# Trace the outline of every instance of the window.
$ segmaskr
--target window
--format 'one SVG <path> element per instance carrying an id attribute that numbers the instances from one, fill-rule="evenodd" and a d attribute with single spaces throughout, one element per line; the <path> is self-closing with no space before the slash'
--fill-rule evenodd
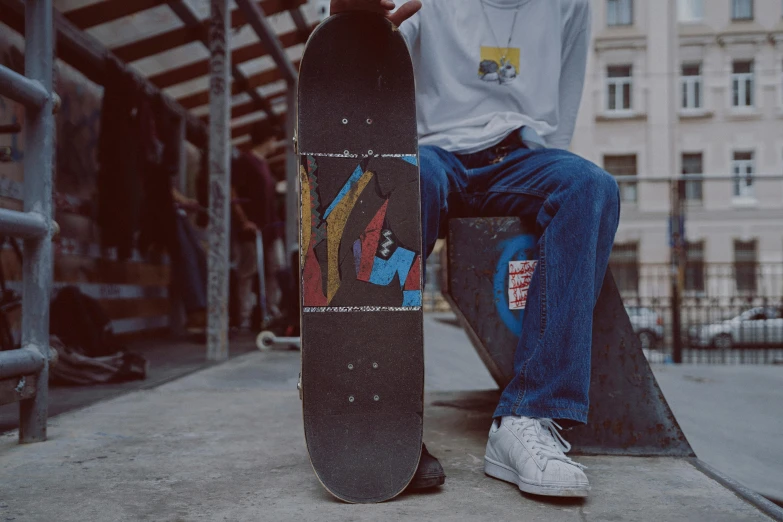
<path id="1" fill-rule="evenodd" d="M 704 14 L 704 0 L 678 0 L 678 20 L 681 22 L 688 23 L 699 22 L 703 20 Z"/>
<path id="2" fill-rule="evenodd" d="M 686 249 L 685 284 L 685 290 L 693 292 L 704 292 L 705 288 L 705 279 L 704 275 L 705 267 L 704 241 L 699 242 L 686 242 Z"/>
<path id="3" fill-rule="evenodd" d="M 633 4 L 632 0 L 607 0 L 607 24 L 610 26 L 614 26 L 631 25 L 633 20 Z"/>
<path id="4" fill-rule="evenodd" d="M 732 0 L 732 20 L 739 21 L 746 21 L 753 20 L 753 0 Z"/>
<path id="5" fill-rule="evenodd" d="M 638 243 L 633 242 L 629 243 L 615 243 L 610 256 L 610 265 L 618 287 L 621 293 L 637 293 L 639 286 L 639 274 Z"/>
<path id="6" fill-rule="evenodd" d="M 682 108 L 687 110 L 700 109 L 702 106 L 702 87 L 701 64 L 683 64 L 682 69 L 681 83 L 682 87 Z"/>
<path id="7" fill-rule="evenodd" d="M 753 184 L 754 170 L 754 156 L 753 152 L 734 152 L 732 164 L 732 172 L 734 184 L 734 196 L 742 198 L 754 198 Z"/>
<path id="8" fill-rule="evenodd" d="M 637 158 L 635 154 L 629 155 L 604 155 L 604 169 L 611 174 L 615 176 L 637 176 Z M 632 181 L 618 180 L 620 192 L 621 201 L 626 202 L 637 202 L 637 181 Z"/>
<path id="9" fill-rule="evenodd" d="M 741 292 L 755 292 L 757 288 L 757 280 L 756 276 L 757 270 L 757 244 L 756 240 L 745 241 L 739 240 L 734 240 L 734 265 L 737 290 Z"/>
<path id="10" fill-rule="evenodd" d="M 703 157 L 702 153 L 682 153 L 682 169 L 681 174 L 691 176 L 703 176 Z M 703 198 L 703 184 L 702 180 L 687 179 L 685 182 L 685 198 L 686 202 L 701 202 Z"/>
<path id="11" fill-rule="evenodd" d="M 632 65 L 621 65 L 619 66 L 609 66 L 607 70 L 607 112 L 615 112 L 630 111 L 632 104 Z"/>
<path id="12" fill-rule="evenodd" d="M 679 81 L 682 85 L 682 109 L 701 109 L 702 102 L 701 97 L 702 89 L 701 64 L 687 64 L 682 66 L 682 76 Z"/>
<path id="13" fill-rule="evenodd" d="M 732 107 L 752 107 L 754 104 L 753 96 L 754 84 L 753 61 L 735 61 L 733 64 L 732 77 Z"/>

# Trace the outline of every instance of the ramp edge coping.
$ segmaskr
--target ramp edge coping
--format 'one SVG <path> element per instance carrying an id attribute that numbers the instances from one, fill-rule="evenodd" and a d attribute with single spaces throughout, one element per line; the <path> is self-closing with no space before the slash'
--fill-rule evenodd
<path id="1" fill-rule="evenodd" d="M 783 509 L 760 494 L 741 484 L 698 458 L 688 458 L 689 463 L 708 477 L 714 480 L 743 500 L 750 504 L 766 515 L 779 522 L 783 522 Z"/>

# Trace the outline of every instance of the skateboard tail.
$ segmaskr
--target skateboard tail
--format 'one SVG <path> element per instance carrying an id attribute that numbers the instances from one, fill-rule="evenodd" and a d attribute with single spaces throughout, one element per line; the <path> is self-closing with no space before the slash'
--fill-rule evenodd
<path id="1" fill-rule="evenodd" d="M 305 436 L 308 452 L 318 479 L 330 493 L 342 500 L 355 503 L 381 502 L 393 498 L 405 489 L 415 473 L 421 453 L 423 419 L 423 358 L 421 330 L 422 320 L 421 313 L 416 311 L 382 312 L 317 312 L 304 314 L 304 330 L 302 387 Z M 307 331 L 324 333 L 307 339 Z M 386 331 L 388 326 L 393 326 L 393 332 Z"/>
<path id="2" fill-rule="evenodd" d="M 404 491 L 413 478 L 420 458 L 421 441 L 415 434 L 421 430 L 422 418 L 419 413 L 383 414 L 370 416 L 372 429 L 363 429 L 351 415 L 306 415 L 305 438 L 311 455 L 311 463 L 318 480 L 330 494 L 343 501 L 350 503 L 378 503 L 390 500 Z M 331 446 L 334 440 L 341 440 L 341 449 L 347 457 L 319 451 L 315 448 L 322 445 Z M 360 449 L 367 445 L 383 449 L 370 456 Z M 400 469 L 399 462 L 407 463 L 406 469 Z"/>

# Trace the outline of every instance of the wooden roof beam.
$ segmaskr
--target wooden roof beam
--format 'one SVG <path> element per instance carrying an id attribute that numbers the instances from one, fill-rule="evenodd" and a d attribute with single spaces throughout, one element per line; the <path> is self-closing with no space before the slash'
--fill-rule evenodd
<path id="1" fill-rule="evenodd" d="M 248 77 L 245 85 L 238 84 L 237 82 L 232 82 L 231 91 L 232 96 L 239 94 L 248 88 L 256 88 L 283 79 L 279 69 L 275 67 L 252 76 Z M 209 102 L 209 90 L 207 89 L 177 99 L 177 102 L 185 108 L 190 109 L 208 104 Z M 298 69 L 299 61 L 293 63 L 294 69 Z"/>
<path id="2" fill-rule="evenodd" d="M 209 20 L 203 20 L 199 28 L 182 27 L 113 48 L 112 51 L 117 57 L 126 62 L 133 62 L 149 56 L 155 55 L 192 42 L 201 40 L 206 33 Z M 295 8 L 306 3 L 306 0 L 264 0 L 258 4 L 267 14 L 272 15 Z M 248 23 L 243 14 L 238 8 L 231 11 L 231 28 L 238 28 Z"/>
<path id="3" fill-rule="evenodd" d="M 254 125 L 259 121 L 266 121 L 266 119 L 262 119 L 260 120 L 256 120 L 249 122 L 244 123 L 231 128 L 231 138 L 232 140 L 237 138 L 251 133 Z"/>
<path id="4" fill-rule="evenodd" d="M 264 118 L 259 119 L 237 125 L 231 128 L 231 140 L 250 134 L 255 124 L 260 121 L 265 121 L 267 120 Z M 287 113 L 282 113 L 277 116 L 278 120 L 284 121 Z"/>
<path id="5" fill-rule="evenodd" d="M 149 77 L 152 83 L 161 88 L 165 88 L 192 80 L 209 74 L 209 59 L 204 59 L 158 73 Z M 265 47 L 260 41 L 249 44 L 232 50 L 231 64 L 239 64 L 268 55 Z M 281 42 L 286 48 L 306 42 L 309 32 L 304 34 L 297 29 L 279 36 Z M 315 25 L 310 28 L 311 32 Z"/>
<path id="6" fill-rule="evenodd" d="M 92 4 L 65 12 L 64 17 L 72 23 L 79 29 L 83 30 L 127 16 L 165 4 L 166 0 L 106 0 Z"/>
<path id="7" fill-rule="evenodd" d="M 182 22 L 187 26 L 197 28 L 201 26 L 201 22 L 191 7 L 183 0 L 168 0 L 168 4 L 171 9 Z M 271 107 L 267 102 L 256 90 L 249 87 L 242 88 L 249 96 L 255 105 L 259 107 L 267 113 L 269 117 L 274 119 L 275 117 Z M 234 82 L 245 87 L 247 84 L 247 77 L 236 63 L 230 62 L 231 74 Z M 201 41 L 208 50 L 211 44 L 206 37 L 205 32 L 202 32 Z"/>
<path id="8" fill-rule="evenodd" d="M 278 180 L 281 180 L 285 178 L 285 163 L 286 157 L 285 144 L 279 145 L 275 150 L 274 149 L 267 160 L 267 162 Z M 253 147 L 252 141 L 247 140 L 235 146 L 240 151 L 245 152 L 250 151 Z"/>
<path id="9" fill-rule="evenodd" d="M 252 100 L 232 106 L 230 118 L 233 120 L 262 110 L 262 108 L 258 107 Z M 274 106 L 280 99 L 285 98 L 286 93 L 284 91 L 271 95 L 266 98 L 269 104 Z M 198 118 L 205 123 L 209 123 L 209 114 L 207 113 Z"/>
<path id="10" fill-rule="evenodd" d="M 292 88 L 296 85 L 298 73 L 291 60 L 288 56 L 275 31 L 270 24 L 267 18 L 265 11 L 253 0 L 234 0 L 259 39 L 265 46 L 287 84 Z"/>
<path id="11" fill-rule="evenodd" d="M 100 85 L 105 85 L 107 81 L 105 64 L 107 59 L 117 58 L 94 38 L 77 28 L 60 13 L 55 10 L 53 18 L 57 36 L 57 58 L 77 69 L 90 80 Z M 171 110 L 185 118 L 188 141 L 199 147 L 204 147 L 206 143 L 206 127 L 203 122 L 177 104 L 168 96 L 163 94 L 164 101 Z M 24 36 L 24 15 L 25 5 L 22 0 L 0 0 L 0 20 L 7 24 Z M 150 92 L 158 92 L 157 88 L 132 69 L 128 69 L 128 73 L 136 77 L 136 81 Z"/>

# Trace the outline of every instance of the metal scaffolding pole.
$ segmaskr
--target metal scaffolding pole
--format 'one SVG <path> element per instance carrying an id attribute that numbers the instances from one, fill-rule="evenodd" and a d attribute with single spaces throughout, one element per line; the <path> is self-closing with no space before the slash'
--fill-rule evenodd
<path id="1" fill-rule="evenodd" d="M 22 212 L 6 209 L 0 209 L 0 234 L 7 236 L 12 236 L 20 238 L 39 238 L 44 236 L 48 230 L 49 225 L 39 212 Z"/>
<path id="2" fill-rule="evenodd" d="M 20 401 L 20 419 L 19 440 L 23 443 L 45 441 L 48 408 L 49 332 L 49 301 L 53 274 L 52 257 L 52 181 L 54 136 L 53 97 L 48 95 L 46 101 L 37 109 L 27 108 L 24 127 L 26 148 L 24 167 L 24 212 L 38 214 L 46 225 L 45 233 L 37 238 L 28 237 L 24 241 L 22 319 L 22 349 L 35 350 L 42 356 L 43 363 L 37 377 L 35 397 Z M 41 84 L 47 93 L 52 93 L 53 45 L 53 17 L 52 0 L 27 0 L 25 15 L 25 72 L 27 77 Z"/>
<path id="3" fill-rule="evenodd" d="M 45 88 L 38 82 L 30 79 L 4 66 L 0 65 L 0 94 L 4 95 L 29 107 L 39 108 L 47 102 L 49 95 Z"/>
<path id="4" fill-rule="evenodd" d="M 209 219 L 208 238 L 209 242 L 208 265 L 208 323 L 207 360 L 216 361 L 228 359 L 228 316 L 230 212 L 231 193 L 230 142 L 230 21 L 227 16 L 229 0 L 210 0 L 211 16 L 209 28 L 210 73 L 209 167 Z"/>
<path id="5" fill-rule="evenodd" d="M 4 351 L 3 355 L 0 359 L 0 379 L 12 378 L 27 375 L 36 374 L 43 368 L 44 360 L 39 350 L 26 348 L 16 349 Z"/>

